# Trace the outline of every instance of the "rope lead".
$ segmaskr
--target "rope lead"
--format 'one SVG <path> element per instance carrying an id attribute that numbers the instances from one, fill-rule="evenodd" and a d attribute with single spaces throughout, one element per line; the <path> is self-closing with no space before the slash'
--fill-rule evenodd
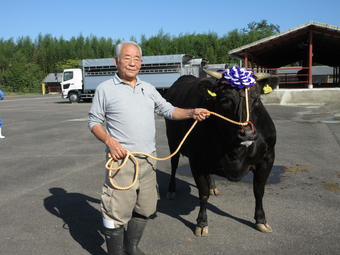
<path id="1" fill-rule="evenodd" d="M 198 122 L 197 119 L 192 125 L 185 135 L 175 151 L 171 154 L 165 157 L 161 158 L 156 157 L 152 155 L 142 152 L 131 152 L 127 151 L 127 154 L 122 163 L 118 167 L 114 168 L 112 166 L 115 161 L 112 158 L 110 153 L 108 154 L 109 158 L 104 167 L 109 171 L 109 180 L 112 186 L 113 187 L 118 190 L 128 190 L 136 184 L 138 178 L 139 172 L 139 166 L 138 159 L 133 155 L 143 155 L 159 161 L 167 160 L 171 158 L 178 153 L 178 152 L 187 138 Z M 135 163 L 135 171 L 134 178 L 131 184 L 126 186 L 120 186 L 114 183 L 113 178 L 112 171 L 117 171 L 122 168 L 123 168 L 129 158 Z M 245 88 L 246 100 L 246 108 L 247 116 L 245 122 L 237 122 L 217 113 L 210 111 L 210 114 L 214 115 L 227 121 L 234 124 L 239 125 L 243 127 L 249 125 L 249 124 L 253 125 L 249 120 L 249 113 L 248 92 L 249 88 Z"/>

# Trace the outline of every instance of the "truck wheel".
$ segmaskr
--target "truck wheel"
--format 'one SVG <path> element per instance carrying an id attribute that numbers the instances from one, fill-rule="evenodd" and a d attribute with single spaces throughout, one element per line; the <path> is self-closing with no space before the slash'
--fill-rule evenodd
<path id="1" fill-rule="evenodd" d="M 78 103 L 80 99 L 78 94 L 76 93 L 71 93 L 69 96 L 69 101 L 72 103 Z"/>

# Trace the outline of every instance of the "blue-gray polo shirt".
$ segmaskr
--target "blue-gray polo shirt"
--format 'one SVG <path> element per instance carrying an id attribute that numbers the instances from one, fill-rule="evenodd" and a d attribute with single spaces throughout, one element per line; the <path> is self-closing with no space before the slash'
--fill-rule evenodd
<path id="1" fill-rule="evenodd" d="M 90 111 L 88 117 L 88 126 L 91 130 L 94 125 L 99 124 L 103 125 L 105 121 L 105 127 L 110 136 L 118 140 L 122 146 L 131 152 L 140 152 L 151 153 L 155 151 L 155 121 L 154 112 L 171 120 L 174 107 L 164 99 L 152 85 L 137 78 L 137 83 L 134 88 L 120 79 L 117 74 L 111 79 L 103 82 L 97 87 Z"/>

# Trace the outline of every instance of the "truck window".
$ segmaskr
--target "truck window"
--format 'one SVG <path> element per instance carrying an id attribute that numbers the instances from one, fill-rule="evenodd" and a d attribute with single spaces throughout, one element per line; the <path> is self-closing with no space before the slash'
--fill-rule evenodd
<path id="1" fill-rule="evenodd" d="M 64 72 L 63 81 L 65 81 L 69 80 L 73 78 L 73 72 Z"/>

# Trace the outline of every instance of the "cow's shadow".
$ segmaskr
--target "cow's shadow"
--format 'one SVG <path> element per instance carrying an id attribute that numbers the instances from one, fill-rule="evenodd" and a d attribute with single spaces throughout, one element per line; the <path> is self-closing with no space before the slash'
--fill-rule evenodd
<path id="1" fill-rule="evenodd" d="M 68 230 L 73 239 L 79 243 L 83 249 L 87 250 L 91 255 L 102 255 L 107 254 L 103 248 L 101 247 L 104 242 L 104 240 L 100 233 L 102 222 L 101 223 L 102 218 L 99 211 L 88 203 L 100 203 L 100 200 L 80 193 L 69 193 L 62 188 L 56 187 L 49 189 L 51 195 L 44 199 L 44 206 L 46 210 L 63 221 L 63 228 Z"/>
<path id="2" fill-rule="evenodd" d="M 159 184 L 160 198 L 158 202 L 158 212 L 165 214 L 177 219 L 185 224 L 189 228 L 194 232 L 195 228 L 195 222 L 191 222 L 183 218 L 182 215 L 188 215 L 194 211 L 199 205 L 199 201 L 198 197 L 191 194 L 191 189 L 194 188 L 196 189 L 196 186 L 192 184 L 182 180 L 180 178 L 176 178 L 176 198 L 173 200 L 168 200 L 166 196 L 170 175 L 161 171 L 157 171 L 157 180 Z M 254 223 L 245 219 L 240 218 L 236 216 L 230 214 L 222 210 L 208 202 L 207 209 L 209 215 L 209 211 L 213 212 L 218 215 L 226 217 L 248 226 L 255 229 Z"/>

